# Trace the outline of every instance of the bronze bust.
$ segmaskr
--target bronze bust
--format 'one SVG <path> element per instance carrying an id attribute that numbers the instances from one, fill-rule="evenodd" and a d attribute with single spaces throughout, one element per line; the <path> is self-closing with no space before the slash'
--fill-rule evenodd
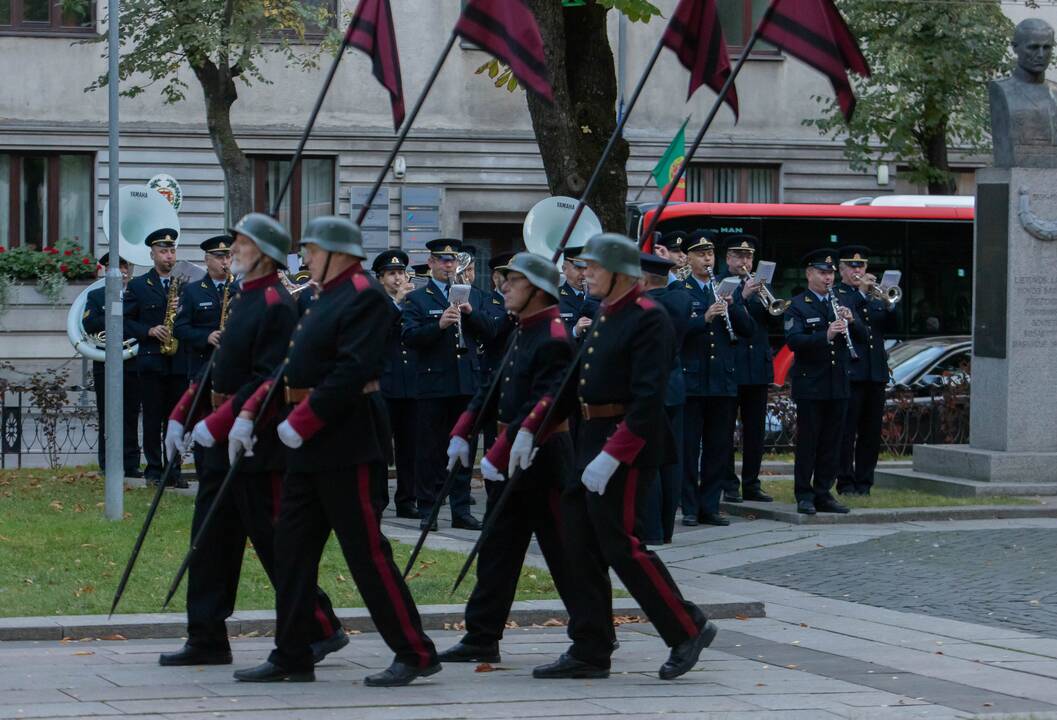
<path id="1" fill-rule="evenodd" d="M 1047 80 L 1045 74 L 1052 58 L 1054 46 L 1054 29 L 1043 20 L 1032 18 L 1020 22 L 1015 29 L 1012 46 L 1017 58 L 1017 66 L 1012 76 L 989 83 L 992 134 L 995 167 L 1025 167 L 1044 168 L 1057 167 L 1057 84 Z"/>

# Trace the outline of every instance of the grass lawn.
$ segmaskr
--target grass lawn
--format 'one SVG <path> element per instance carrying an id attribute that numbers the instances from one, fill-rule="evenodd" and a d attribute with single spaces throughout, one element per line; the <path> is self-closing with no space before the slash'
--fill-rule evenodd
<path id="1" fill-rule="evenodd" d="M 791 451 L 786 453 L 765 453 L 763 456 L 763 463 L 773 462 L 778 462 L 793 463 L 795 456 Z M 912 460 L 911 454 L 901 455 L 885 451 L 879 454 L 879 461 L 908 461 Z M 735 451 L 735 461 L 740 463 L 742 459 L 742 455 L 740 451 Z"/>
<path id="2" fill-rule="evenodd" d="M 0 471 L 0 617 L 90 614 L 108 613 L 115 589 L 153 495 L 153 489 L 128 489 L 125 494 L 125 520 L 111 523 L 103 517 L 103 478 L 96 472 L 73 468 L 56 471 L 39 470 Z M 193 498 L 165 493 L 117 612 L 160 612 L 163 597 L 188 547 Z M 473 586 L 473 571 L 452 599 L 448 592 L 466 556 L 459 553 L 425 549 L 409 578 L 410 588 L 418 604 L 465 603 Z M 337 607 L 354 607 L 363 605 L 334 537 L 326 547 L 318 581 Z M 251 547 L 247 546 L 238 596 L 238 609 L 273 609 L 275 595 Z M 525 567 L 519 580 L 518 599 L 557 598 L 552 579 L 545 571 Z M 393 543 L 397 566 L 402 570 L 412 547 Z M 169 609 L 184 610 L 184 588 L 180 589 Z"/>
<path id="3" fill-rule="evenodd" d="M 878 488 L 874 487 L 869 497 L 835 495 L 839 502 L 851 508 L 873 509 L 892 508 L 996 505 L 1038 505 L 1038 501 L 1029 498 L 1005 496 L 981 497 L 950 497 L 913 490 Z M 793 489 L 793 480 L 763 480 L 762 484 L 765 492 L 773 496 L 776 502 L 795 504 Z"/>

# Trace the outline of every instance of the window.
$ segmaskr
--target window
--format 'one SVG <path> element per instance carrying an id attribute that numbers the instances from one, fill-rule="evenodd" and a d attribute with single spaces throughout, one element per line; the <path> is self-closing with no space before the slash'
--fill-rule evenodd
<path id="1" fill-rule="evenodd" d="M 299 242 L 304 228 L 312 218 L 335 214 L 335 171 L 333 158 L 303 158 L 291 181 L 290 186 L 283 199 L 277 219 L 284 226 L 290 229 L 294 243 Z M 275 198 L 290 168 L 291 161 L 287 159 L 258 157 L 254 159 L 254 209 L 259 212 L 270 213 Z"/>
<path id="2" fill-rule="evenodd" d="M 33 153 L 29 154 L 0 154 L 0 246 L 7 248 L 23 245 L 41 248 L 52 246 L 63 240 L 74 242 L 91 251 L 94 208 L 93 177 L 93 156 L 84 154 Z"/>
<path id="3" fill-rule="evenodd" d="M 950 169 L 955 179 L 955 195 L 974 196 L 976 191 L 975 168 L 951 167 Z M 909 167 L 899 166 L 896 171 L 894 190 L 896 194 L 929 195 L 927 185 L 921 185 L 912 183 L 907 176 L 909 175 Z"/>
<path id="4" fill-rule="evenodd" d="M 268 39 L 275 41 L 284 40 L 294 43 L 301 42 L 301 30 L 306 41 L 319 41 L 325 36 L 328 30 L 337 27 L 337 0 L 300 0 L 306 14 L 282 11 L 276 18 L 271 18 L 275 23 Z"/>
<path id="5" fill-rule="evenodd" d="M 738 55 L 753 33 L 771 0 L 718 0 L 717 8 L 721 26 L 731 54 Z M 755 45 L 751 55 L 779 56 L 778 50 L 768 43 L 759 40 Z"/>
<path id="6" fill-rule="evenodd" d="M 50 34 L 91 34 L 95 32 L 95 0 L 23 0 L 0 0 L 0 34 L 22 34 L 27 35 Z"/>
<path id="7" fill-rule="evenodd" d="M 774 166 L 740 166 L 691 164 L 688 175 L 687 190 L 687 200 L 691 202 L 753 203 L 779 203 L 779 168 Z"/>

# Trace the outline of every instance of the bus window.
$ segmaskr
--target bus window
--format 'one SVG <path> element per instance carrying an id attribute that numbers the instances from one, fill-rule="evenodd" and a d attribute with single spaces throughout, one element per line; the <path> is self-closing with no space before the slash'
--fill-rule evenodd
<path id="1" fill-rule="evenodd" d="M 967 224 L 931 223 L 911 223 L 908 239 L 909 261 L 904 271 L 902 314 L 910 336 L 946 334 L 967 334 L 971 331 L 972 265 L 972 226 Z"/>

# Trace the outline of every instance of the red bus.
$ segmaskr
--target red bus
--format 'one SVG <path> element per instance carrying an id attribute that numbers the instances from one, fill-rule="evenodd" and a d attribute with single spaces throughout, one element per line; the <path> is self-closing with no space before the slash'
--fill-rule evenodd
<path id="1" fill-rule="evenodd" d="M 799 258 L 812 249 L 857 244 L 867 244 L 873 252 L 869 269 L 879 277 L 884 269 L 902 270 L 899 328 L 892 338 L 901 339 L 934 335 L 967 334 L 971 333 L 973 253 L 973 207 L 964 207 L 798 204 L 683 203 L 667 206 L 658 225 L 658 231 L 709 229 L 719 232 L 721 248 L 727 235 L 750 234 L 760 239 L 758 258 L 778 263 L 772 288 L 777 297 L 789 298 L 807 288 Z M 649 205 L 629 206 L 629 234 L 637 238 L 650 221 L 654 212 Z M 775 322 L 771 334 L 776 346 L 781 344 L 781 322 Z M 723 250 L 717 252 L 718 273 L 725 272 Z M 968 198 L 956 198 L 964 205 L 972 201 Z"/>

